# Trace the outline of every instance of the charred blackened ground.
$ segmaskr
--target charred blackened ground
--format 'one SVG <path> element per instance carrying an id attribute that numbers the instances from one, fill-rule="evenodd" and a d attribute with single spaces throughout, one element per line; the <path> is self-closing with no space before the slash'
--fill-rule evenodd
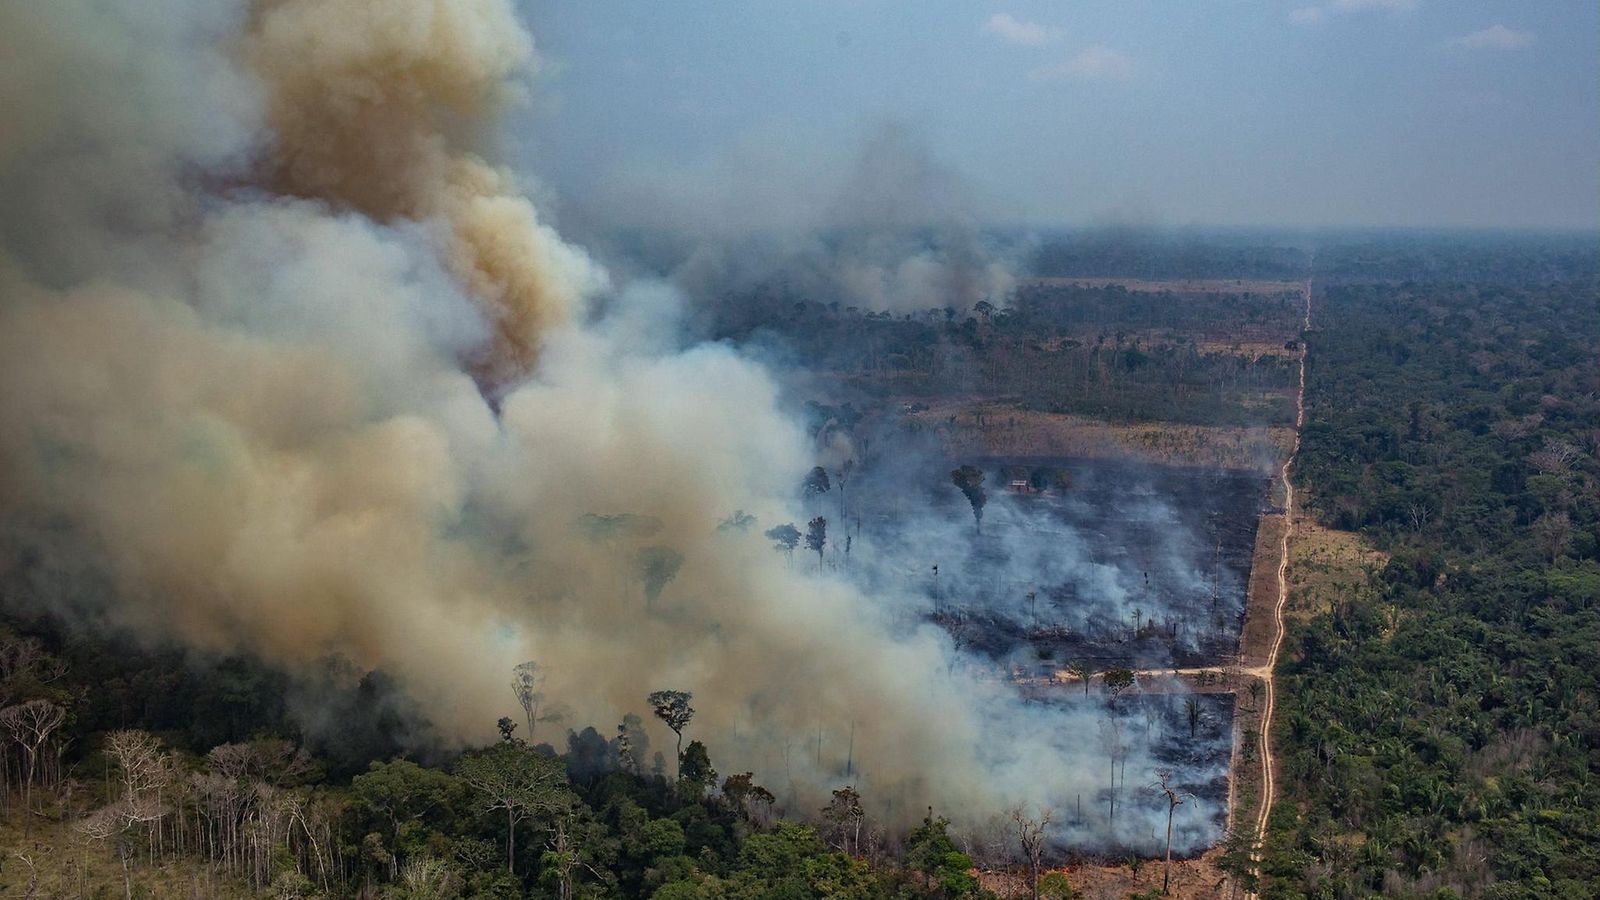
<path id="1" fill-rule="evenodd" d="M 925 613 L 948 629 L 961 649 L 1030 674 L 1047 674 L 1074 663 L 1099 671 L 1119 666 L 1140 669 L 1221 664 L 1236 654 L 1258 518 L 1267 497 L 1268 478 L 1257 472 L 1143 465 L 1102 459 L 1050 458 L 926 459 L 911 465 L 872 464 L 846 483 L 844 501 L 834 511 L 845 515 L 830 558 L 880 594 L 910 592 L 925 599 Z M 976 505 L 951 479 L 959 465 L 971 465 L 984 475 Z"/>
<path id="2" fill-rule="evenodd" d="M 1057 812 L 1049 850 L 1052 863 L 1059 864 L 1089 855 L 1118 858 L 1130 855 L 1155 856 L 1164 855 L 1169 797 L 1160 787 L 1162 775 L 1182 802 L 1172 810 L 1174 856 L 1191 857 L 1216 844 L 1225 835 L 1233 707 L 1230 694 L 1148 693 L 1111 697 L 1097 691 L 1088 696 L 1067 685 L 1028 688 L 1028 702 L 1070 710 L 1075 732 L 1058 736 L 1061 745 L 1075 748 L 1081 760 L 1085 746 L 1098 756 L 1098 787 L 1074 795 L 1041 797 L 1038 801 Z"/>

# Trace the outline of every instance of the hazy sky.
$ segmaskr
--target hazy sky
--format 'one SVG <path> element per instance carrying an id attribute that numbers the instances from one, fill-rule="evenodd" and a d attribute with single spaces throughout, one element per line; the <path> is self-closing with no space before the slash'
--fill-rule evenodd
<path id="1" fill-rule="evenodd" d="M 887 120 L 920 134 L 931 157 L 961 173 L 989 219 L 1077 223 L 1600 226 L 1600 4 L 1592 0 L 1457 2 L 1430 0 L 1294 0 L 1290 2 L 957 2 L 950 0 L 814 0 L 537 2 L 525 5 L 548 63 L 537 104 L 523 125 L 530 161 L 569 206 L 623 219 L 655 185 L 677 205 L 719 191 L 718 209 L 738 202 L 782 208 L 786 198 L 802 197 Z"/>

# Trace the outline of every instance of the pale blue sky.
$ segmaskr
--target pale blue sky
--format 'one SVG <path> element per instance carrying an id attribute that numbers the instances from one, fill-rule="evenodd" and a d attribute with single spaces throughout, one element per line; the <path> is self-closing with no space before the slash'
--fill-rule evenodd
<path id="1" fill-rule="evenodd" d="M 891 120 L 919 135 L 931 158 L 959 173 L 979 215 L 993 221 L 1050 223 L 1595 227 L 1600 224 L 1600 4 L 1592 0 L 1453 2 L 1438 0 L 1294 0 L 1287 2 L 956 2 L 952 0 L 752 0 L 714 3 L 695 0 L 539 0 L 523 5 L 548 63 L 535 107 L 518 121 L 528 164 L 553 187 L 565 215 L 621 222 L 650 207 L 729 219 L 808 215 L 807 197 L 828 190 L 868 136 Z"/>

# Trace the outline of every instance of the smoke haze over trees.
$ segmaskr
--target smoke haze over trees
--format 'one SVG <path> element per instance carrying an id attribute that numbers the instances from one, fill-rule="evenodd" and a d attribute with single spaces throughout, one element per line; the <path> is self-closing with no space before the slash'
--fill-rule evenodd
<path id="1" fill-rule="evenodd" d="M 1194 854 L 1223 837 L 1235 708 L 1227 695 L 1155 690 L 1151 667 L 1219 666 L 1236 651 L 1265 480 L 1295 413 L 1301 283 L 1320 237 L 1010 230 L 914 125 L 876 121 L 779 204 L 738 178 L 703 197 L 695 180 L 646 177 L 552 225 L 545 187 L 513 168 L 507 114 L 546 101 L 540 53 L 513 0 L 170 0 L 142 5 L 61 0 L 1 7 L 0 342 L 0 799 L 113 857 L 131 894 L 133 869 L 201 858 L 220 878 L 285 895 L 403 888 L 408 895 L 907 896 L 970 895 L 976 863 L 1056 861 L 1073 854 Z M 1402 843 L 1420 833 L 1445 843 L 1470 819 L 1515 849 L 1497 872 L 1532 881 L 1548 844 L 1576 857 L 1593 823 L 1576 760 L 1587 759 L 1593 689 L 1553 636 L 1590 634 L 1595 553 L 1592 315 L 1593 255 L 1569 235 L 1486 262 L 1473 238 L 1347 233 L 1313 263 L 1365 330 L 1315 336 L 1366 388 L 1337 409 L 1314 405 L 1305 471 L 1333 523 L 1366 530 L 1396 553 L 1374 590 L 1395 603 L 1331 608 L 1296 635 L 1296 679 L 1321 674 L 1363 696 L 1378 676 L 1404 679 L 1429 724 L 1425 785 L 1395 802 L 1333 752 L 1380 733 L 1310 687 L 1291 721 L 1289 779 L 1328 811 L 1348 800 L 1378 841 L 1339 875 L 1371 888 L 1395 863 L 1417 884 L 1443 857 Z M 1078 418 L 1233 441 L 1226 469 L 996 449 L 1038 422 Z M 1448 786 L 1527 756 L 1555 781 L 1511 780 L 1516 802 Z M 1315 846 L 1334 824 L 1322 808 L 1276 833 Z M 1474 667 L 1446 678 L 1415 664 L 1446 643 Z M 1098 278 L 1232 279 L 1153 291 Z M 1426 376 L 1405 416 L 1376 403 Z M 1513 542 L 1481 571 L 1465 564 L 1497 539 Z M 1274 848 L 1275 875 L 1289 879 L 1300 856 Z M 1504 648 L 1524 646 L 1539 666 L 1507 667 Z M 1529 292 L 1555 272 L 1568 286 L 1554 298 Z M 1399 771 L 1385 744 L 1359 764 Z M 1566 886 L 1594 867 L 1549 865 Z M 1002 833 L 1017 851 L 983 852 Z"/>
<path id="2" fill-rule="evenodd" d="M 818 520 L 793 489 L 816 461 L 802 424 L 786 413 L 774 373 L 727 345 L 675 342 L 681 298 L 665 284 L 613 288 L 606 272 L 545 224 L 511 172 L 493 161 L 497 113 L 520 99 L 536 58 L 532 39 L 504 1 L 466 7 L 288 0 L 97 11 L 77 2 L 9 8 L 4 14 L 19 82 L 31 85 L 1 156 L 0 469 L 4 563 L 22 609 L 210 654 L 252 655 L 303 685 L 328 658 L 412 699 L 413 747 L 484 741 L 507 710 L 506 672 L 532 658 L 544 668 L 541 692 L 572 723 L 618 722 L 650 685 L 678 684 L 700 697 L 696 728 L 732 768 L 826 796 L 848 756 L 869 802 L 909 823 L 922 803 L 976 812 L 1079 786 L 1048 734 L 1073 728 L 1074 710 L 1028 710 L 1008 685 L 970 675 L 912 587 L 868 598 L 824 564 L 852 540 L 813 526 L 820 576 L 785 566 L 756 531 L 716 531 L 733 508 L 764 526 Z M 841 227 L 875 229 L 900 209 L 899 138 L 863 158 L 863 179 L 895 191 L 840 214 Z M 341 713 L 306 689 L 291 712 L 318 734 Z M 813 753 L 781 759 L 782 746 L 821 727 L 832 735 Z M 937 199 L 941 177 L 912 168 L 901 186 Z M 1003 756 L 988 747 L 1001 732 L 1023 742 Z M 1059 727 L 1020 728 L 1043 714 Z M 861 721 L 847 749 L 836 736 Z"/>

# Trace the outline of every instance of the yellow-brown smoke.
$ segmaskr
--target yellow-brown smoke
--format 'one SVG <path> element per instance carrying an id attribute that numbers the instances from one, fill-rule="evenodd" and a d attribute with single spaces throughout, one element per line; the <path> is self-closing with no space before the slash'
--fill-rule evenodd
<path id="1" fill-rule="evenodd" d="M 265 164 L 268 183 L 277 191 L 356 210 L 382 223 L 400 219 L 437 221 L 445 227 L 444 248 L 449 267 L 485 307 L 494 323 L 494 340 L 470 361 L 483 380 L 496 389 L 528 372 L 544 330 L 570 319 L 598 272 L 543 224 L 508 172 L 487 163 L 475 152 L 504 104 L 514 99 L 534 60 L 532 42 L 506 3 L 441 0 L 264 0 L 254 12 L 242 54 L 269 90 L 267 117 L 273 136 Z"/>

